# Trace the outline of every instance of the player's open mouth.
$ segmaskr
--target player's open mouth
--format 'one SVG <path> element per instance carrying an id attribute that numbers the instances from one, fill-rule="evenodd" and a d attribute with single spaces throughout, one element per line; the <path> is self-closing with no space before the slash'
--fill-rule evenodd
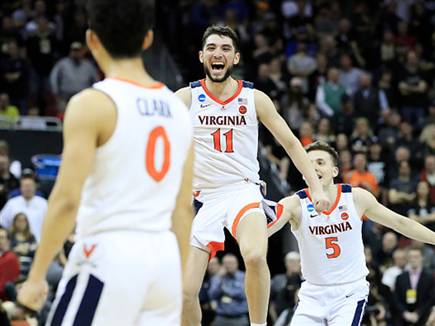
<path id="1" fill-rule="evenodd" d="M 317 175 L 320 181 L 322 178 L 322 176 L 321 175 Z"/>
<path id="2" fill-rule="evenodd" d="M 216 72 L 220 72 L 221 71 L 225 68 L 225 64 L 223 63 L 212 63 L 211 66 L 212 70 Z"/>

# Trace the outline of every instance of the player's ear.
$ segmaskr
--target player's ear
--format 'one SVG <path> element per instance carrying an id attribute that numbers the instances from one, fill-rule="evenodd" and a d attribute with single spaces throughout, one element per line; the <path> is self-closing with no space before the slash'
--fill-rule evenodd
<path id="1" fill-rule="evenodd" d="M 240 52 L 236 51 L 235 56 L 233 62 L 234 65 L 237 65 L 240 61 Z"/>
<path id="2" fill-rule="evenodd" d="M 86 32 L 86 43 L 91 52 L 99 49 L 101 45 L 101 43 L 97 35 L 91 29 L 87 29 Z"/>
<path id="3" fill-rule="evenodd" d="M 142 45 L 142 49 L 145 50 L 149 48 L 152 45 L 154 37 L 154 34 L 152 30 L 148 30 L 147 34 L 146 34 Z"/>
<path id="4" fill-rule="evenodd" d="M 199 57 L 199 61 L 202 63 L 204 63 L 203 51 L 199 51 L 198 55 Z"/>
<path id="5" fill-rule="evenodd" d="M 333 176 L 334 178 L 338 176 L 339 171 L 338 167 L 335 166 L 333 169 Z"/>

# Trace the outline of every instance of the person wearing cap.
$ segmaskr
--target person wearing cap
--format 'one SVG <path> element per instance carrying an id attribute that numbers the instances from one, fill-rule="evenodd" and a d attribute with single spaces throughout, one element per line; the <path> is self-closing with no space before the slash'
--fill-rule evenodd
<path id="1" fill-rule="evenodd" d="M 74 95 L 84 89 L 92 86 L 98 79 L 98 73 L 93 63 L 89 60 L 85 58 L 85 50 L 83 46 L 80 42 L 73 42 L 70 46 L 70 51 L 69 56 L 63 58 L 55 64 L 50 74 L 50 83 L 52 91 L 57 98 L 59 112 L 63 112 L 65 110 L 65 106 L 68 100 Z"/>

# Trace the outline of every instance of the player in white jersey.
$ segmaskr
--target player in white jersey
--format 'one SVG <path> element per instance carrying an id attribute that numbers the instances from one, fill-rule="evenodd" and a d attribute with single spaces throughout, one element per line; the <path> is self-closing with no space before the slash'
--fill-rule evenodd
<path id="1" fill-rule="evenodd" d="M 319 214 L 315 211 L 311 198 L 311 189 L 301 190 L 292 196 L 282 199 L 277 207 L 278 220 L 274 221 L 268 230 L 270 235 L 280 229 L 285 223 L 290 222 L 292 231 L 297 240 L 301 257 L 302 276 L 306 280 L 302 284 L 299 294 L 299 302 L 290 325 L 300 326 L 323 325 L 333 325 L 337 326 L 348 325 L 356 326 L 360 325 L 369 290 L 366 278 L 368 271 L 365 260 L 362 236 L 362 219 L 367 217 L 408 237 L 423 242 L 435 245 L 435 233 L 417 222 L 396 213 L 381 205 L 371 193 L 361 188 L 343 184 L 334 184 L 333 180 L 338 174 L 338 153 L 326 143 L 317 142 L 307 146 L 308 155 L 313 164 L 325 191 L 334 203 L 330 209 Z"/>
<path id="2" fill-rule="evenodd" d="M 50 198 L 43 228 L 42 238 L 28 279 L 19 293 L 18 299 L 21 304 L 35 310 L 41 309 L 47 293 L 45 278 L 48 266 L 77 222 L 77 240 L 69 256 L 47 324 L 52 325 L 117 325 L 179 325 L 181 321 L 182 293 L 182 268 L 185 264 L 193 215 L 191 204 L 193 157 L 192 137 L 193 129 L 186 106 L 166 86 L 153 80 L 144 69 L 141 52 L 151 45 L 153 37 L 152 26 L 155 5 L 149 0 L 89 0 L 87 5 L 90 28 L 86 33 L 87 44 L 106 78 L 91 89 L 84 90 L 72 98 L 68 104 L 64 125 L 64 145 L 60 170 Z"/>
<path id="3" fill-rule="evenodd" d="M 183 324 L 190 326 L 199 326 L 201 316 L 198 295 L 209 257 L 219 250 L 223 250 L 224 240 L 224 226 L 229 230 L 238 243 L 246 266 L 246 280 L 245 284 L 251 325 L 265 325 L 266 321 L 270 287 L 270 275 L 266 261 L 267 243 L 266 219 L 261 207 L 262 195 L 259 188 L 259 165 L 257 160 L 258 138 L 258 121 L 262 122 L 282 145 L 313 189 L 313 198 L 316 209 L 320 211 L 330 204 L 325 195 L 303 148 L 288 126 L 276 110 L 270 98 L 265 94 L 253 88 L 253 83 L 236 80 L 231 77 L 232 66 L 238 64 L 240 58 L 237 35 L 231 28 L 224 26 L 211 26 L 204 32 L 202 49 L 199 53 L 199 60 L 203 64 L 206 78 L 193 84 L 176 92 L 189 108 L 194 126 L 195 160 L 194 171 L 194 180 L 195 202 L 200 208 L 193 222 L 191 247 L 184 284 L 184 299 Z"/>

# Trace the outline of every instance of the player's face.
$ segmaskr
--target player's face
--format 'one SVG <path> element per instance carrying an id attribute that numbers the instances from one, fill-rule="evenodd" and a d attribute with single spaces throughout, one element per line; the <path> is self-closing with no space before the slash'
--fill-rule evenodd
<path id="1" fill-rule="evenodd" d="M 205 73 L 210 80 L 214 82 L 223 82 L 230 76 L 234 65 L 238 64 L 240 57 L 240 53 L 235 50 L 232 39 L 228 37 L 213 34 L 208 37 L 202 50 L 199 54 L 199 58 L 203 65 Z"/>
<path id="2" fill-rule="evenodd" d="M 334 164 L 331 155 L 327 152 L 320 150 L 313 150 L 308 153 L 308 156 L 314 167 L 316 173 L 319 178 L 322 185 L 324 186 L 328 186 L 333 183 L 333 178 L 338 175 L 338 168 Z"/>

